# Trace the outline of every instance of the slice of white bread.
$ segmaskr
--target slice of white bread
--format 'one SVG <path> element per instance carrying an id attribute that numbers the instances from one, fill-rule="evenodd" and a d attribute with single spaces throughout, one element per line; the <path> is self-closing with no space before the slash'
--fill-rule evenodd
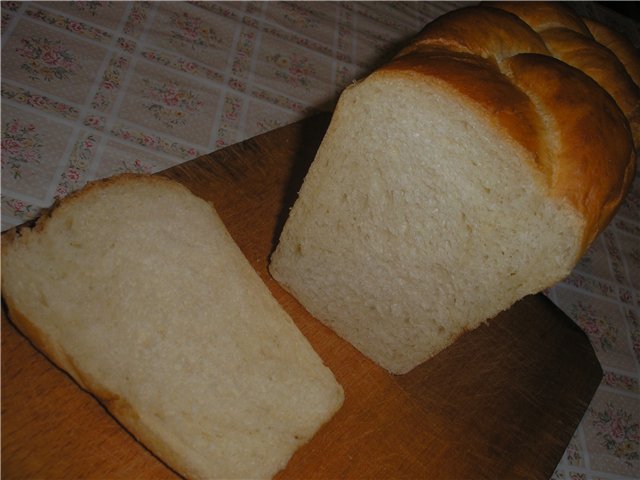
<path id="1" fill-rule="evenodd" d="M 96 397 L 138 439 L 176 471 L 189 478 L 269 478 L 284 467 L 295 450 L 310 439 L 344 402 L 342 388 L 255 272 L 232 239 L 212 206 L 178 183 L 159 177 L 125 175 L 94 183 L 66 199 L 34 227 L 10 232 L 2 236 L 2 292 L 12 320 L 47 356 Z"/>
<path id="2" fill-rule="evenodd" d="M 568 274 L 586 248 L 612 217 L 633 177 L 636 158 L 628 120 L 608 92 L 584 72 L 553 57 L 543 38 L 518 16 L 500 9 L 480 6 L 455 11 L 434 21 L 394 60 L 342 93 L 328 130 L 285 225 L 270 264 L 270 273 L 314 315 L 391 373 L 405 373 L 452 343 L 465 330 L 473 329 L 528 294 L 541 291 Z M 564 7 L 551 5 L 579 23 L 583 22 Z M 623 68 L 618 62 L 598 65 L 602 70 Z M 561 40 L 554 37 L 554 48 L 562 51 Z M 596 55 L 601 63 L 612 56 Z"/>

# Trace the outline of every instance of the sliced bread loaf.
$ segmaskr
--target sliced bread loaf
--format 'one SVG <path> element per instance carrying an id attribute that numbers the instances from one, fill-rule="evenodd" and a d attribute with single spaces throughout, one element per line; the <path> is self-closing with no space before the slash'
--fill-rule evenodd
<path id="1" fill-rule="evenodd" d="M 234 243 L 212 206 L 177 183 L 162 178 L 128 175 L 97 182 L 65 200 L 34 227 L 6 233 L 2 238 L 2 293 L 13 321 L 45 354 L 99 400 L 137 438 L 175 470 L 188 478 L 269 478 L 284 467 L 295 450 L 304 443 L 333 415 L 343 401 L 342 389 Z"/>
<path id="2" fill-rule="evenodd" d="M 635 166 L 635 153 L 628 119 L 609 93 L 590 76 L 554 57 L 552 51 L 565 51 L 554 35 L 554 49 L 546 48 L 545 39 L 518 16 L 498 8 L 472 7 L 445 15 L 431 24 L 394 60 L 343 92 L 328 130 L 291 211 L 270 264 L 270 273 L 314 315 L 391 373 L 405 373 L 449 345 L 464 331 L 477 327 L 527 294 L 538 292 L 567 275 L 586 248 L 612 217 L 631 181 Z M 583 22 L 564 7 L 544 4 L 562 20 L 571 19 L 572 28 L 590 36 L 579 48 L 595 44 Z M 602 70 L 619 71 L 623 64 L 608 55 L 595 55 Z"/>

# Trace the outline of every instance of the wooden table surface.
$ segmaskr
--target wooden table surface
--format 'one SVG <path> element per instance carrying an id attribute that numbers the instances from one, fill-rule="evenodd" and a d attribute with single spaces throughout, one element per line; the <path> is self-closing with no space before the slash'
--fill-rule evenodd
<path id="1" fill-rule="evenodd" d="M 267 274 L 268 259 L 298 188 L 326 128 L 329 117 L 319 115 L 161 172 L 189 186 L 195 194 L 212 201 L 230 232 L 257 271 L 343 385 L 346 399 L 342 408 L 308 444 L 299 449 L 277 479 L 398 478 L 546 479 L 551 476 L 601 379 L 602 372 L 585 334 L 542 295 L 527 297 L 506 312 L 464 336 L 452 346 L 404 376 L 391 376 L 313 318 Z M 68 376 L 53 366 L 7 321 L 3 311 L 2 330 L 2 477 L 7 479 L 34 478 L 156 479 L 177 478 L 175 474 L 139 444 L 88 394 L 77 387 Z"/>

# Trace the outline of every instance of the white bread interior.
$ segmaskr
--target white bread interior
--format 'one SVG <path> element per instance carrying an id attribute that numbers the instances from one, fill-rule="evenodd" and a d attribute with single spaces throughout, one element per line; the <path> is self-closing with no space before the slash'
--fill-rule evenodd
<path id="1" fill-rule="evenodd" d="M 480 324 L 528 293 L 543 288 L 568 274 L 580 249 L 583 221 L 569 205 L 548 197 L 544 180 L 531 168 L 530 154 L 506 136 L 481 112 L 441 82 L 416 82 L 402 75 L 381 72 L 344 91 L 327 134 L 310 169 L 272 258 L 270 272 L 314 315 L 387 370 L 402 374 L 450 344 L 459 334 Z"/>
<path id="2" fill-rule="evenodd" d="M 343 390 L 249 264 L 210 205 L 178 184 L 161 178 L 125 176 L 96 183 L 67 199 L 32 230 L 27 228 L 2 236 L 2 291 L 14 323 L 59 366 L 69 372 L 81 386 L 96 395 L 113 415 L 137 438 L 176 471 L 189 478 L 269 478 L 284 467 L 295 450 L 310 439 L 343 403 Z"/>

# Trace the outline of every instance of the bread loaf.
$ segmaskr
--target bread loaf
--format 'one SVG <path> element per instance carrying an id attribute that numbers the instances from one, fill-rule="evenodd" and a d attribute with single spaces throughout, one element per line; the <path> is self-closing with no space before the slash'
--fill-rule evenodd
<path id="1" fill-rule="evenodd" d="M 73 377 L 81 387 L 94 394 L 129 431 L 177 472 L 188 478 L 269 478 L 285 466 L 292 453 L 331 417 L 343 401 L 342 389 L 234 243 L 212 207 L 177 183 L 158 177 L 126 175 L 95 183 L 67 199 L 34 226 L 2 235 L 2 292 L 12 320 L 49 358 Z"/>
<path id="2" fill-rule="evenodd" d="M 590 28 L 566 6 L 550 3 L 498 3 L 454 10 L 431 23 L 390 62 L 342 92 L 328 130 L 286 222 L 270 264 L 270 273 L 314 315 L 384 368 L 397 375 L 408 371 L 449 345 L 465 331 L 477 327 L 524 296 L 540 291 L 565 277 L 614 214 L 632 180 L 636 159 L 630 124 L 637 124 L 638 88 L 617 56 L 591 36 Z"/>

